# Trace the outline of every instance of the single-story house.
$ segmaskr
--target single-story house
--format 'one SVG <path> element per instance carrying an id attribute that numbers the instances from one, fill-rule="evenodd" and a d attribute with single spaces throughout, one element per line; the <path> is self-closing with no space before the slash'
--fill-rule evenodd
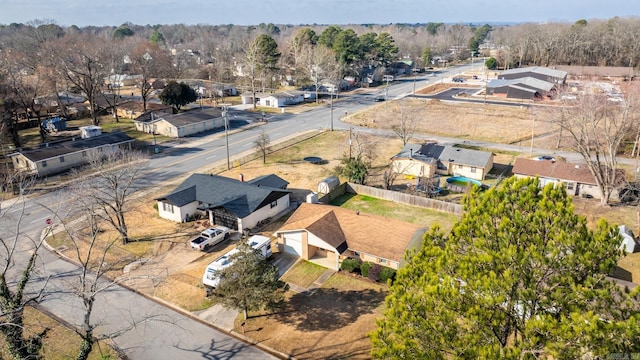
<path id="1" fill-rule="evenodd" d="M 132 119 L 136 119 L 144 113 L 144 105 L 142 101 L 133 100 L 135 101 L 126 101 L 119 104 L 118 103 L 117 110 L 118 117 Z M 160 116 L 164 116 L 168 115 L 173 114 L 173 110 L 172 106 L 168 105 L 150 102 L 147 102 L 147 112 L 153 111 L 156 115 Z M 143 130 L 137 129 L 141 132 Z"/>
<path id="2" fill-rule="evenodd" d="M 295 91 L 290 92 L 282 92 L 271 94 L 266 94 L 262 93 L 255 96 L 258 98 L 258 103 L 260 106 L 276 108 L 303 103 L 305 100 L 303 92 Z"/>
<path id="3" fill-rule="evenodd" d="M 426 229 L 414 224 L 344 208 L 328 205 L 302 203 L 275 234 L 278 238 L 278 245 L 281 251 L 299 256 L 303 259 L 314 261 L 333 269 L 338 270 L 342 261 L 347 258 L 356 258 L 391 268 L 397 269 L 403 265 L 406 249 L 417 248 L 420 244 L 424 233 Z"/>
<path id="4" fill-rule="evenodd" d="M 151 112 L 152 116 L 145 116 L 133 120 L 137 130 L 149 133 L 153 133 L 175 138 L 179 138 L 188 136 L 218 128 L 224 127 L 224 119 L 220 108 L 211 107 L 207 108 L 194 109 L 177 114 L 166 114 Z"/>
<path id="5" fill-rule="evenodd" d="M 547 96 L 553 96 L 555 92 L 555 84 L 532 77 L 522 77 L 524 78 L 508 79 L 495 79 L 490 81 L 487 85 L 487 95 L 497 95 L 506 96 L 507 98 L 528 99 L 541 98 Z"/>
<path id="6" fill-rule="evenodd" d="M 533 67 L 528 67 L 511 69 L 503 71 L 498 74 L 498 79 L 503 79 L 508 80 L 531 77 L 548 82 L 559 85 L 565 84 L 568 72 L 539 66 L 535 66 Z"/>
<path id="7" fill-rule="evenodd" d="M 430 178 L 437 174 L 462 176 L 477 180 L 483 180 L 493 166 L 494 153 L 456 147 L 447 145 L 441 145 L 434 143 L 427 143 L 425 144 L 408 144 L 403 148 L 401 152 L 393 156 L 391 160 L 393 169 L 396 173 L 420 177 Z"/>
<path id="8" fill-rule="evenodd" d="M 191 215 L 200 214 L 206 214 L 211 224 L 222 225 L 240 231 L 253 228 L 262 221 L 270 218 L 288 209 L 290 204 L 290 191 L 279 188 L 273 188 L 263 185 L 259 186 L 254 184 L 216 175 L 200 174 L 192 174 L 169 194 L 157 198 L 159 215 L 160 217 L 177 222 L 186 221 Z"/>
<path id="9" fill-rule="evenodd" d="M 37 149 L 27 150 L 22 150 L 9 155 L 15 169 L 41 177 L 59 173 L 72 168 L 84 165 L 88 162 L 90 153 L 96 151 L 105 153 L 113 151 L 117 148 L 126 146 L 130 147 L 134 139 L 122 132 L 115 132 L 111 133 L 107 133 L 87 138 L 69 140 L 52 144 L 45 144 L 41 147 Z"/>
<path id="10" fill-rule="evenodd" d="M 590 196 L 598 199 L 602 198 L 602 193 L 596 183 L 594 176 L 585 164 L 576 164 L 559 161 L 551 161 L 547 160 L 541 161 L 523 158 L 516 158 L 512 171 L 515 176 L 520 178 L 525 177 L 533 178 L 538 177 L 541 187 L 551 184 L 556 184 L 563 183 L 568 193 L 575 196 Z M 622 170 L 618 170 L 620 180 L 624 181 L 624 174 Z M 619 195 L 615 190 L 612 195 L 612 199 L 617 199 Z"/>
<path id="11" fill-rule="evenodd" d="M 132 86 L 137 84 L 143 79 L 143 75 L 114 74 L 105 78 L 105 84 L 111 88 L 115 88 L 125 86 Z"/>

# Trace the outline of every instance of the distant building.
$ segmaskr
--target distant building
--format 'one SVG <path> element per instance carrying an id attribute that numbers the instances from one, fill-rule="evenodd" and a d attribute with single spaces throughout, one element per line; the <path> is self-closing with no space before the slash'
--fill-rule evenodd
<path id="1" fill-rule="evenodd" d="M 195 109 L 177 114 L 159 114 L 152 112 L 147 116 L 140 117 L 134 120 L 137 131 L 156 134 L 174 138 L 179 138 L 188 136 L 218 128 L 224 127 L 224 120 L 222 116 L 222 111 L 220 108 L 208 107 L 210 108 Z"/>

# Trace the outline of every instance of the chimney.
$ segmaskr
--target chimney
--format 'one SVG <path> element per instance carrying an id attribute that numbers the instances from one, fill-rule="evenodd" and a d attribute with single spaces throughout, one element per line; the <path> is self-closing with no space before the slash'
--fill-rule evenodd
<path id="1" fill-rule="evenodd" d="M 413 156 L 413 150 L 414 149 L 410 148 L 410 158 L 414 157 Z"/>
<path id="2" fill-rule="evenodd" d="M 239 180 L 240 182 L 244 182 L 244 176 L 241 172 L 241 174 L 239 174 Z"/>

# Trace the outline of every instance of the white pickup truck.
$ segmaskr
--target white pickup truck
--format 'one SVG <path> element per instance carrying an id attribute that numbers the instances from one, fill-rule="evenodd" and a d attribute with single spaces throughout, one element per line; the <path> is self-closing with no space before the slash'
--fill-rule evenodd
<path id="1" fill-rule="evenodd" d="M 209 247 L 213 246 L 228 238 L 230 233 L 230 229 L 226 227 L 222 226 L 218 226 L 209 228 L 201 232 L 201 234 L 194 238 L 190 240 L 190 244 L 193 249 L 204 251 Z"/>

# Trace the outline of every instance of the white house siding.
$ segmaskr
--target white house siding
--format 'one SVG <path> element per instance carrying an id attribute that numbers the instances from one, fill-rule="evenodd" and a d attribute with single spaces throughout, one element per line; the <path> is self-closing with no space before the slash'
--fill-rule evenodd
<path id="1" fill-rule="evenodd" d="M 435 171 L 434 167 L 421 161 L 408 159 L 393 159 L 393 170 L 397 173 L 416 176 L 417 177 L 431 177 L 434 175 Z"/>
<path id="2" fill-rule="evenodd" d="M 186 220 L 187 215 L 190 216 L 198 212 L 197 208 L 198 206 L 197 200 L 181 207 L 166 204 L 166 207 L 174 211 L 165 210 L 165 203 L 161 201 L 158 201 L 158 205 L 159 217 L 163 218 L 177 222 L 182 222 Z"/>
<path id="3" fill-rule="evenodd" d="M 308 232 L 308 245 L 316 247 L 327 251 L 326 258 L 333 261 L 333 270 L 339 270 L 339 255 L 333 247 L 312 233 Z M 315 255 L 315 249 L 309 249 L 308 253 L 308 257 L 311 258 Z"/>
<path id="4" fill-rule="evenodd" d="M 462 164 L 450 163 L 450 174 L 457 176 L 463 176 L 471 179 L 480 180 L 484 179 L 485 172 L 485 168 L 479 167 L 474 167 Z"/>
<path id="5" fill-rule="evenodd" d="M 285 253 L 293 254 L 301 257 L 303 256 L 302 243 L 302 236 L 303 231 L 298 231 L 296 232 L 290 232 L 282 233 L 280 238 L 282 243 L 283 247 Z"/>
<path id="6" fill-rule="evenodd" d="M 255 227 L 259 222 L 263 220 L 274 216 L 282 212 L 288 208 L 290 204 L 290 197 L 288 193 L 286 195 L 278 199 L 276 206 L 272 208 L 269 204 L 255 211 L 249 215 L 241 219 L 240 218 L 238 231 L 242 231 L 244 229 L 250 229 Z"/>

